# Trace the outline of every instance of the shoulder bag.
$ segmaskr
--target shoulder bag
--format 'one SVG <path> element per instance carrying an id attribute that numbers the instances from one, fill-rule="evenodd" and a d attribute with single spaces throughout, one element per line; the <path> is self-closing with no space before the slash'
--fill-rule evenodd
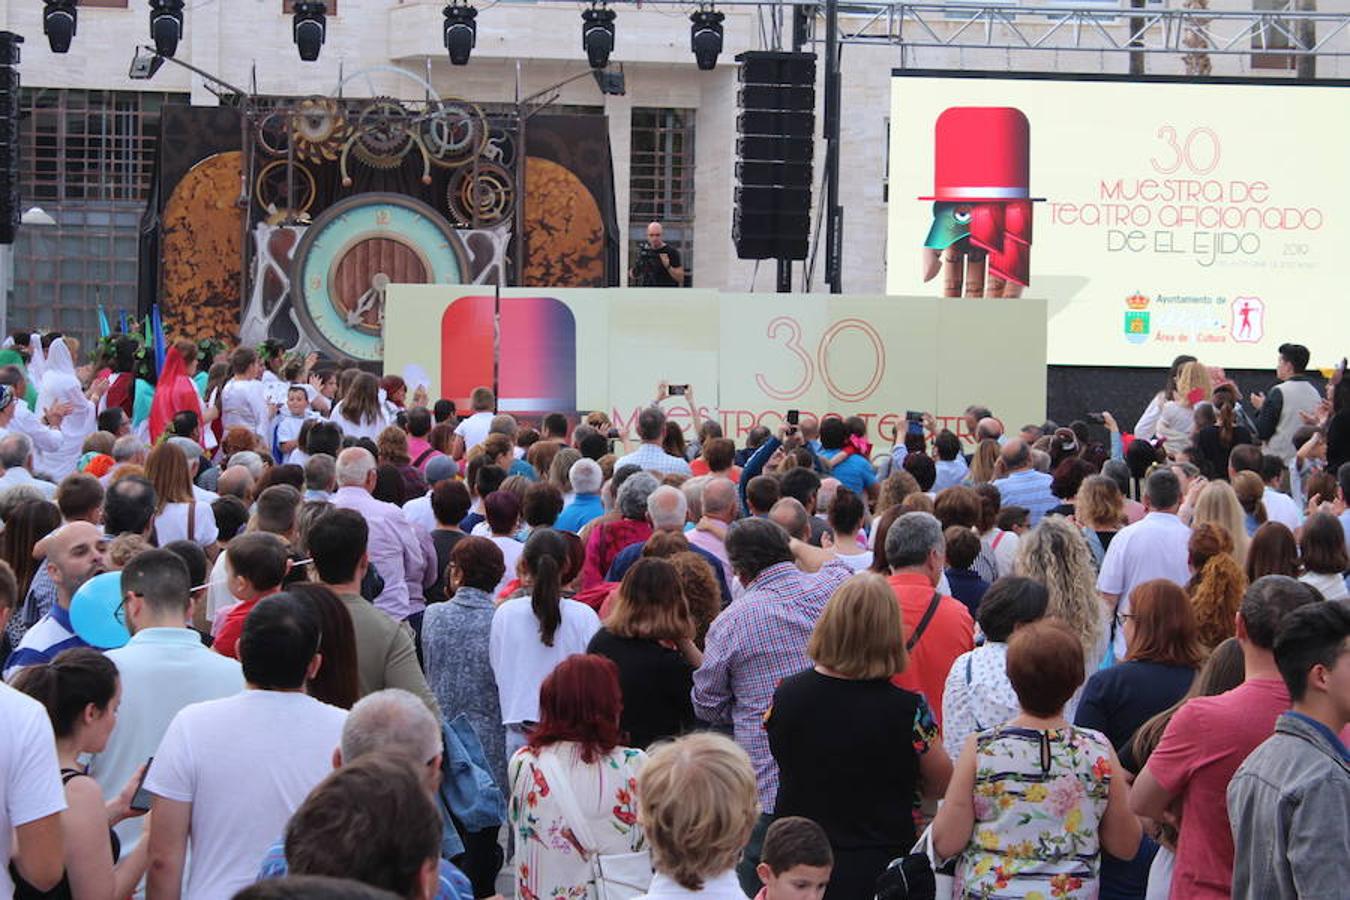
<path id="1" fill-rule="evenodd" d="M 578 804 L 569 782 L 556 762 L 556 754 L 541 750 L 536 757 L 536 764 L 542 771 L 559 804 L 565 822 L 579 843 L 589 855 L 591 880 L 588 891 L 588 900 L 634 900 L 643 896 L 648 892 L 653 876 L 650 852 L 644 849 L 636 852 L 603 854 L 598 851 L 598 844 Z"/>
<path id="2" fill-rule="evenodd" d="M 906 643 L 906 652 L 912 651 L 935 615 L 943 595 L 935 591 L 926 610 Z"/>

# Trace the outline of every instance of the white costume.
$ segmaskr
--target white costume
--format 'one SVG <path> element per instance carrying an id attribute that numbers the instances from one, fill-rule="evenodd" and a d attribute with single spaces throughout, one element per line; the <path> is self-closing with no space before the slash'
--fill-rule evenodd
<path id="1" fill-rule="evenodd" d="M 45 451 L 38 455 L 37 468 L 59 481 L 74 471 L 81 455 L 84 441 L 96 429 L 97 415 L 95 406 L 84 394 L 77 376 L 70 351 L 63 338 L 57 338 L 48 349 L 39 386 L 38 405 L 39 414 L 44 416 L 48 409 L 59 403 L 69 404 L 72 408 L 62 421 L 60 429 L 62 437 L 60 448 L 52 451 Z"/>

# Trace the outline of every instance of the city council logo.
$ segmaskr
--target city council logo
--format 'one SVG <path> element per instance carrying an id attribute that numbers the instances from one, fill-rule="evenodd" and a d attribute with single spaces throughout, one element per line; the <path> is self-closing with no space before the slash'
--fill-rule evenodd
<path id="1" fill-rule="evenodd" d="M 1125 299 L 1127 310 L 1124 315 L 1124 334 L 1127 341 L 1134 344 L 1142 344 L 1148 341 L 1150 332 L 1150 314 L 1147 310 L 1150 301 L 1148 297 L 1137 292 Z"/>

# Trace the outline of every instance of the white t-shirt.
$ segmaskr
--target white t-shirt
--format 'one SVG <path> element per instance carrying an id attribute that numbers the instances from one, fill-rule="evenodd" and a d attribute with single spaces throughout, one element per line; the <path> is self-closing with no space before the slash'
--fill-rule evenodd
<path id="1" fill-rule="evenodd" d="M 860 553 L 847 555 L 840 553 L 836 550 L 835 555 L 837 559 L 844 563 L 855 573 L 869 569 L 873 563 L 874 559 L 874 553 L 870 550 L 866 550 Z"/>
<path id="2" fill-rule="evenodd" d="M 1301 525 L 1301 516 L 1297 503 L 1288 495 L 1270 487 L 1266 487 L 1263 497 L 1269 520 L 1283 524 L 1295 533 Z"/>
<path id="3" fill-rule="evenodd" d="M 277 418 L 274 431 L 275 441 L 278 446 L 298 439 L 302 426 L 306 420 L 321 418 L 315 413 L 307 409 L 305 415 L 295 416 L 284 410 Z"/>
<path id="4" fill-rule="evenodd" d="M 239 890 L 256 880 L 260 861 L 306 796 L 332 769 L 332 753 L 339 744 L 346 711 L 322 703 L 302 693 L 248 690 L 231 697 L 190 705 L 173 717 L 146 778 L 146 790 L 165 799 L 192 803 L 185 897 L 195 900 L 228 900 Z"/>
<path id="5" fill-rule="evenodd" d="M 266 400 L 265 387 L 261 380 L 247 380 L 243 381 L 232 379 L 223 388 L 221 402 L 222 406 L 221 423 L 225 430 L 237 426 L 242 426 L 259 435 L 267 435 L 267 426 L 271 417 L 270 408 Z"/>
<path id="6" fill-rule="evenodd" d="M 523 552 L 524 545 L 513 537 L 489 536 L 489 539 L 501 549 L 504 558 L 505 570 L 502 579 L 494 590 L 494 596 L 504 589 L 508 583 L 517 577 L 517 564 Z"/>
<path id="7" fill-rule="evenodd" d="M 155 517 L 155 530 L 158 546 L 162 547 L 173 541 L 189 539 L 203 547 L 208 547 L 218 539 L 218 530 L 210 504 L 202 501 L 194 501 L 195 508 L 193 525 L 194 535 L 188 536 L 188 502 L 167 503 L 162 513 Z"/>
<path id="8" fill-rule="evenodd" d="M 46 710 L 36 700 L 0 682 L 0 786 L 0 897 L 10 897 L 14 891 L 8 868 L 15 828 L 63 811 L 66 805 L 52 728 Z"/>
<path id="9" fill-rule="evenodd" d="M 490 427 L 494 414 L 488 411 L 474 413 L 456 426 L 454 433 L 463 439 L 466 452 L 484 441 L 488 435 Z"/>
<path id="10" fill-rule="evenodd" d="M 366 420 L 359 423 L 353 421 L 345 416 L 342 411 L 342 402 L 340 401 L 332 408 L 331 421 L 339 426 L 345 436 L 359 439 L 365 437 L 375 441 L 381 432 L 390 424 L 384 413 L 382 408 L 378 408 L 373 420 Z"/>
<path id="11" fill-rule="evenodd" d="M 591 639 L 601 626 L 598 616 L 588 605 L 569 599 L 561 599 L 561 622 L 554 635 L 553 646 L 544 646 L 529 597 L 519 597 L 505 602 L 495 611 L 490 630 L 489 654 L 497 685 L 503 724 L 514 724 L 537 721 L 539 717 L 539 690 L 543 681 L 561 661 L 573 654 L 584 653 Z"/>
<path id="12" fill-rule="evenodd" d="M 420 526 L 429 533 L 433 532 L 438 524 L 431 506 L 431 497 L 429 493 L 407 501 L 402 508 L 404 516 L 410 523 Z"/>

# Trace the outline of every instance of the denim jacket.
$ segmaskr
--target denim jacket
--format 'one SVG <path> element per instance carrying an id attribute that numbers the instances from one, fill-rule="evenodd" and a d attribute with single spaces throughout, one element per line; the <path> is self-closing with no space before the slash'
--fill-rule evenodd
<path id="1" fill-rule="evenodd" d="M 1350 763 L 1328 733 L 1303 717 L 1289 711 L 1278 718 L 1274 734 L 1247 757 L 1227 787 L 1227 803 L 1235 844 L 1233 900 L 1277 900 L 1345 896 L 1347 848 L 1350 844 Z"/>
<path id="2" fill-rule="evenodd" d="M 459 856 L 465 849 L 450 813 L 470 832 L 501 825 L 505 820 L 506 809 L 503 792 L 494 782 L 480 742 L 465 714 L 461 713 L 452 720 L 443 724 L 443 738 L 442 781 L 439 792 L 442 817 L 444 825 L 442 853 L 448 859 Z"/>

